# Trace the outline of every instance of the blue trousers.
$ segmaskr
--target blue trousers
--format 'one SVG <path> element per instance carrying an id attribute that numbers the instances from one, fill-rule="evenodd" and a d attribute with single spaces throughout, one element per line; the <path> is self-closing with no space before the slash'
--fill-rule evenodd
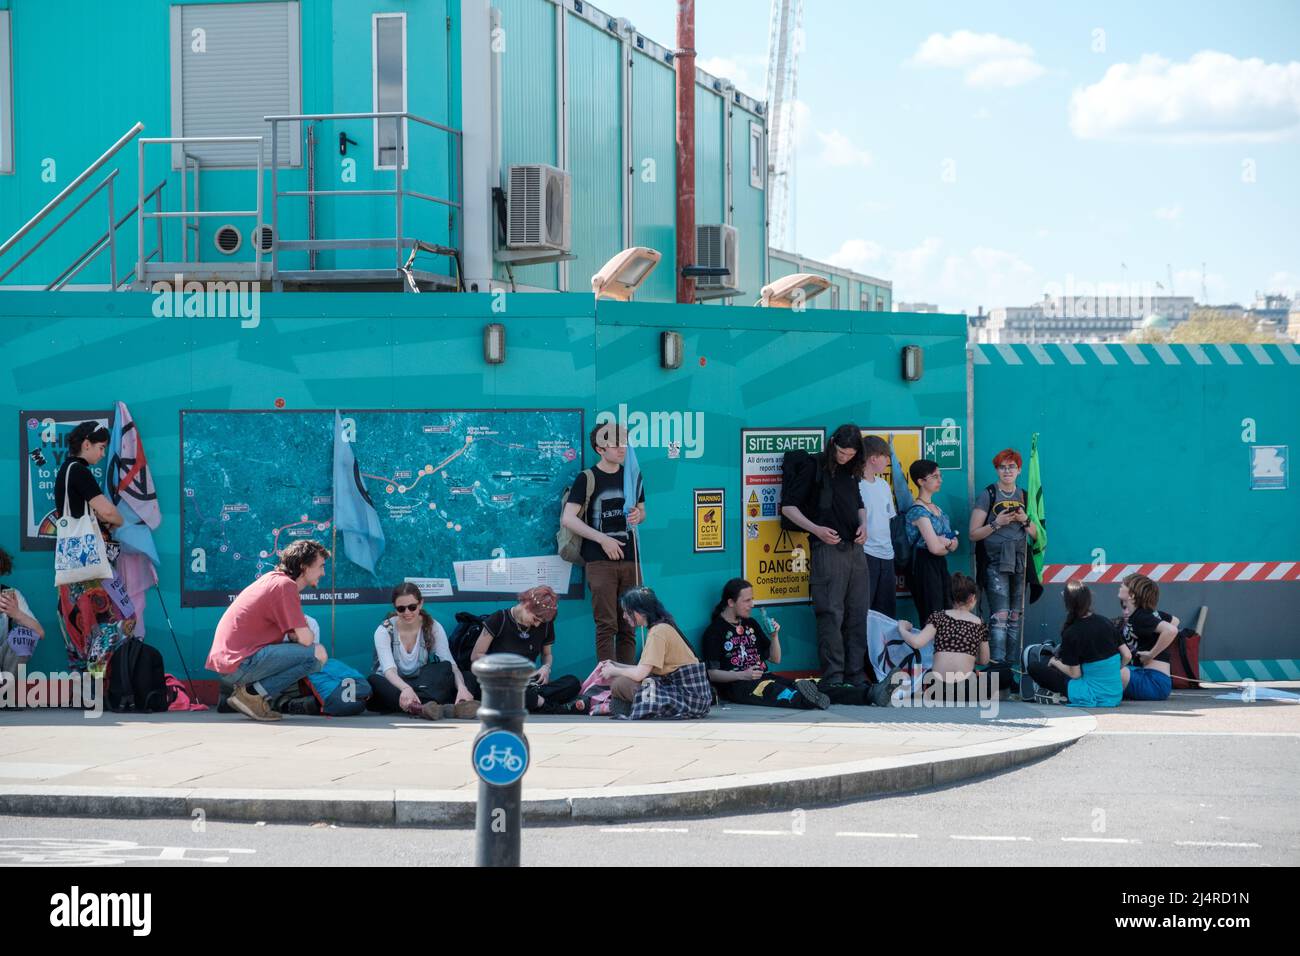
<path id="1" fill-rule="evenodd" d="M 252 689 L 271 699 L 275 698 L 283 691 L 303 678 L 320 670 L 321 664 L 315 656 L 314 648 L 296 642 L 267 645 L 242 662 L 229 679 L 235 685 L 254 685 Z"/>

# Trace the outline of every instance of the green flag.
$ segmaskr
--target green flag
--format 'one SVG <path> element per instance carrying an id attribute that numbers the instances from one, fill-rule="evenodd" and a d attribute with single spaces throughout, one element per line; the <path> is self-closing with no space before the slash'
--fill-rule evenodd
<path id="1" fill-rule="evenodd" d="M 1034 433 L 1032 439 L 1027 484 L 1027 512 L 1029 520 L 1037 527 L 1037 539 L 1031 542 L 1031 556 L 1039 581 L 1042 581 L 1043 567 L 1047 542 L 1044 496 L 1042 487 L 1037 443 L 1039 433 Z"/>

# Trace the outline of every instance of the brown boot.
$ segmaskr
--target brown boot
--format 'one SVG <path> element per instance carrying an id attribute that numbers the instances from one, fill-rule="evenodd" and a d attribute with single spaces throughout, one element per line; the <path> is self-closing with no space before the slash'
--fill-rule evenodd
<path id="1" fill-rule="evenodd" d="M 272 709 L 264 696 L 253 693 L 244 686 L 237 686 L 228 699 L 230 706 L 251 719 L 261 722 L 272 722 L 281 720 L 282 715 Z"/>
<path id="2" fill-rule="evenodd" d="M 480 705 L 479 700 L 468 700 L 453 705 L 449 705 L 452 712 L 449 716 L 453 716 L 457 719 L 471 720 L 476 718 Z"/>
<path id="3" fill-rule="evenodd" d="M 431 701 L 423 705 L 418 715 L 426 720 L 436 721 L 446 716 L 443 705 Z"/>

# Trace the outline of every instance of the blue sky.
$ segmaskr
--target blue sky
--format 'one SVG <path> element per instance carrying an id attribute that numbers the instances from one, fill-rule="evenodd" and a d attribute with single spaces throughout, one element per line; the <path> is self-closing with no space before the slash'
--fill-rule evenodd
<path id="1" fill-rule="evenodd" d="M 1029 303 L 1068 283 L 1160 283 L 1199 300 L 1203 262 L 1210 302 L 1251 302 L 1256 290 L 1300 292 L 1300 2 L 1095 2 L 1067 5 L 1020 2 L 916 2 L 894 4 L 806 0 L 798 95 L 800 124 L 795 213 L 798 252 L 894 280 L 895 300 L 936 302 L 948 312 Z M 733 79 L 744 93 L 764 97 L 769 7 L 767 0 L 701 0 L 697 4 L 697 46 L 701 67 Z M 603 0 L 601 10 L 629 18 L 646 36 L 673 47 L 675 6 L 672 0 Z"/>

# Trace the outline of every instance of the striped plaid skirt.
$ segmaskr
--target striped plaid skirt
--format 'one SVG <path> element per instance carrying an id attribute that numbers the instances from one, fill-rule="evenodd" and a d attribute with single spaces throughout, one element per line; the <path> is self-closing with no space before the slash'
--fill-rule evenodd
<path id="1" fill-rule="evenodd" d="M 630 719 L 693 719 L 707 716 L 712 703 L 712 690 L 705 665 L 700 662 L 683 666 L 664 677 L 649 676 L 643 681 L 632 705 Z"/>

